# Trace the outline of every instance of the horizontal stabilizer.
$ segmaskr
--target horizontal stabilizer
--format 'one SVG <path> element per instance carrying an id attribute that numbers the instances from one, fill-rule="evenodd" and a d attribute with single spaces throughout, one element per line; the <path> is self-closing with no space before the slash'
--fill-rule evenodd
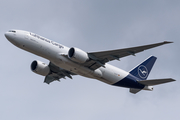
<path id="1" fill-rule="evenodd" d="M 157 85 L 169 82 L 171 82 L 176 81 L 174 79 L 170 78 L 167 78 L 163 79 L 156 79 L 148 80 L 138 81 L 139 83 L 147 86 Z"/>
<path id="2" fill-rule="evenodd" d="M 135 94 L 142 90 L 143 89 L 140 89 L 130 88 L 130 91 L 128 91 L 132 93 Z"/>

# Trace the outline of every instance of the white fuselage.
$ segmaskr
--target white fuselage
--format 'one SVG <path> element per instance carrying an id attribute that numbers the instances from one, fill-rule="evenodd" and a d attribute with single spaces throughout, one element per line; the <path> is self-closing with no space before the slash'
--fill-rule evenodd
<path id="1" fill-rule="evenodd" d="M 157 58 L 155 56 L 151 56 L 134 68 L 129 72 L 127 72 L 116 67 L 105 63 L 107 62 L 116 59 L 118 60 L 121 57 L 129 55 L 133 55 L 136 53 L 155 47 L 165 44 L 172 43 L 167 41 L 162 42 L 158 43 L 141 46 L 122 49 L 115 50 L 90 53 L 85 52 L 82 50 L 74 47 L 70 48 L 33 33 L 25 31 L 19 30 L 11 30 L 5 33 L 5 37 L 13 44 L 18 47 L 22 49 L 37 55 L 49 60 L 50 61 L 49 65 L 37 60 L 33 61 L 31 65 L 31 70 L 37 74 L 45 76 L 44 82 L 48 84 L 54 81 L 54 80 L 58 80 L 62 78 L 68 77 L 72 79 L 72 75 L 78 74 L 79 75 L 90 78 L 97 79 L 108 84 L 116 86 L 130 88 L 130 92 L 135 94 L 141 90 L 148 90 L 153 91 L 153 86 L 151 85 L 156 85 L 174 81 L 176 80 L 170 78 L 162 79 L 146 80 Z"/>
<path id="2" fill-rule="evenodd" d="M 7 33 L 4 35 L 8 36 L 8 40 L 15 45 L 20 48 L 37 55 L 47 59 L 57 66 L 64 69 L 83 76 L 100 80 L 101 81 L 109 84 L 113 84 L 121 80 L 126 77 L 129 73 L 111 65 L 107 64 L 104 65 L 106 66 L 98 68 L 94 71 L 86 67 L 85 67 L 78 63 L 73 61 L 66 57 L 64 56 L 67 55 L 70 48 L 69 48 L 65 46 L 38 35 L 30 32 L 18 30 L 16 30 L 16 33 Z"/>

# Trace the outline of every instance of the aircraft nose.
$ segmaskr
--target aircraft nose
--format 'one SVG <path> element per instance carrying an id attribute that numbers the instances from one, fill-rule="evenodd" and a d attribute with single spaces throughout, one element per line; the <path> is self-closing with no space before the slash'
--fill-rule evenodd
<path id="1" fill-rule="evenodd" d="M 6 38 L 10 41 L 14 41 L 13 40 L 15 36 L 14 34 L 10 32 L 7 32 L 4 34 Z"/>
<path id="2" fill-rule="evenodd" d="M 5 34 L 4 34 L 7 39 L 8 39 L 10 35 L 9 34 L 7 31 Z"/>
<path id="3" fill-rule="evenodd" d="M 4 34 L 8 41 L 15 45 L 15 46 L 19 47 L 20 45 L 19 39 L 17 39 L 17 34 L 15 33 L 18 33 L 14 30 L 9 30 L 8 32 L 4 33 Z"/>

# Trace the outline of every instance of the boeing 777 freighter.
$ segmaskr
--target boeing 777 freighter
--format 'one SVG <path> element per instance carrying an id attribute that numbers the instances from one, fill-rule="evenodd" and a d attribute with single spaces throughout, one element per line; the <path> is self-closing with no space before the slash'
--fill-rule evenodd
<path id="1" fill-rule="evenodd" d="M 70 48 L 48 39 L 34 33 L 20 30 L 10 30 L 5 33 L 5 37 L 13 44 L 18 47 L 22 49 L 37 55 L 47 59 L 50 61 L 48 65 L 40 61 L 36 60 L 32 62 L 31 66 L 31 70 L 36 73 L 40 75 L 45 76 L 44 82 L 48 84 L 56 80 L 58 81 L 62 78 L 68 77 L 72 79 L 72 75 L 79 75 L 90 78 L 99 80 L 106 83 L 111 85 L 123 87 L 130 88 L 130 92 L 135 94 L 141 90 L 148 90 L 153 91 L 153 85 L 156 85 L 169 82 L 176 81 L 172 78 L 158 79 L 146 80 L 157 58 L 155 56 L 151 56 L 137 66 L 133 69 L 128 72 L 125 71 L 109 64 L 106 63 L 113 60 L 118 60 L 123 57 L 131 55 L 135 55 L 135 54 L 143 51 L 149 49 L 165 44 L 172 43 L 167 41 L 158 43 L 141 46 L 115 50 L 96 52 L 86 52 L 78 48 L 74 47 Z"/>

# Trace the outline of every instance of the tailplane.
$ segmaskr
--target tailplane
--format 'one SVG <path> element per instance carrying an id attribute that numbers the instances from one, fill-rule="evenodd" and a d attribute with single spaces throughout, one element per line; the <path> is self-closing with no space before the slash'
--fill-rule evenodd
<path id="1" fill-rule="evenodd" d="M 167 78 L 163 79 L 155 79 L 142 81 L 138 81 L 139 83 L 147 86 L 157 85 L 169 82 L 171 82 L 176 81 L 174 79 L 170 78 Z"/>
<path id="2" fill-rule="evenodd" d="M 130 92 L 134 94 L 138 93 L 139 91 L 144 90 L 152 91 L 153 89 L 153 85 L 157 85 L 166 83 L 176 81 L 174 79 L 170 78 L 166 78 L 164 79 L 156 79 L 146 80 L 136 81 L 139 83 L 144 85 L 146 86 L 142 89 L 140 89 L 130 88 Z"/>

